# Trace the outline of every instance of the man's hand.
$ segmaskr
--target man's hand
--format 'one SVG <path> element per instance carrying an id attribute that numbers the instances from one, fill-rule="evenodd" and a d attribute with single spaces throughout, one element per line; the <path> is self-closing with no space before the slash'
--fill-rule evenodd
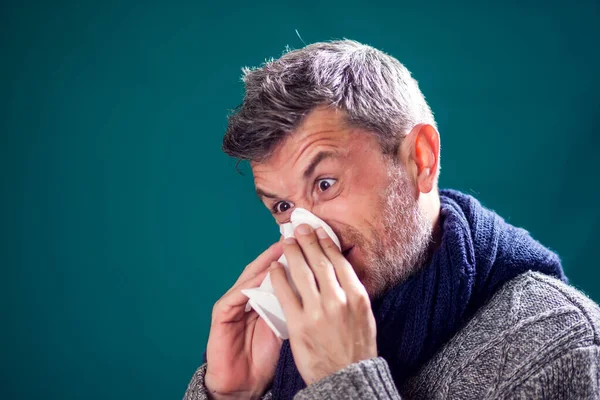
<path id="1" fill-rule="evenodd" d="M 376 335 L 376 326 L 367 292 L 355 273 L 352 267 L 322 228 L 315 233 L 310 226 L 302 224 L 295 231 L 296 240 L 287 238 L 284 242 L 284 253 L 288 262 L 292 279 L 296 286 L 301 298 L 300 302 L 288 282 L 283 267 L 276 268 L 271 271 L 271 279 L 277 297 L 281 304 L 287 321 L 290 338 L 290 343 L 296 365 L 306 384 L 309 385 L 353 363 L 377 356 Z"/>
<path id="2" fill-rule="evenodd" d="M 271 330 L 255 311 L 245 312 L 245 306 L 248 299 L 240 290 L 259 286 L 266 276 L 271 264 L 282 255 L 282 242 L 273 245 L 247 266 L 233 287 L 214 305 L 207 349 L 207 371 L 205 377 L 205 382 L 210 398 L 218 399 L 225 398 L 261 398 L 273 378 L 282 342 Z"/>

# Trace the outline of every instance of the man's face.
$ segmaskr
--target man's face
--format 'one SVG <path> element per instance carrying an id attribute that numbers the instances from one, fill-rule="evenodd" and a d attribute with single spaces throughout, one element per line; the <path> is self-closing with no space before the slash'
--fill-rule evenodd
<path id="1" fill-rule="evenodd" d="M 431 222 L 419 211 L 418 198 L 419 192 L 400 164 L 395 164 L 391 158 L 383 155 L 376 137 L 367 131 L 346 125 L 342 112 L 334 109 L 319 108 L 310 113 L 299 127 L 279 144 L 270 158 L 264 162 L 251 164 L 257 193 L 279 224 L 288 222 L 294 208 L 305 208 L 329 224 L 340 240 L 343 253 L 372 298 L 403 280 L 421 265 L 431 235 Z"/>

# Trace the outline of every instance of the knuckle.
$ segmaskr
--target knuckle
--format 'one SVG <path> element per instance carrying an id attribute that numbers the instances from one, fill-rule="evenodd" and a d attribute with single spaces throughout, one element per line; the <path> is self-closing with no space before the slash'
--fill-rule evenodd
<path id="1" fill-rule="evenodd" d="M 324 245 L 326 249 L 331 249 L 329 250 L 337 249 L 337 247 L 333 240 L 329 239 L 324 239 L 325 241 Z"/>
<path id="2" fill-rule="evenodd" d="M 329 267 L 330 266 L 330 262 L 328 260 L 324 258 L 320 258 L 318 261 L 316 266 L 321 269 L 325 269 Z"/>
<path id="3" fill-rule="evenodd" d="M 354 309 L 361 312 L 363 311 L 370 310 L 371 308 L 371 304 L 369 298 L 364 289 L 360 290 L 353 296 L 352 303 Z"/>
<path id="4" fill-rule="evenodd" d="M 338 315 L 341 313 L 342 309 L 342 305 L 340 301 L 336 299 L 331 299 L 324 302 L 323 307 L 326 312 L 329 316 L 333 316 Z"/>
<path id="5" fill-rule="evenodd" d="M 321 324 L 323 322 L 324 318 L 323 314 L 320 310 L 316 310 L 309 313 L 308 312 L 307 319 L 307 325 L 310 326 L 317 326 Z"/>
<path id="6" fill-rule="evenodd" d="M 219 300 L 213 305 L 212 312 L 213 317 L 217 315 L 221 312 L 222 308 L 222 300 Z"/>
<path id="7" fill-rule="evenodd" d="M 326 312 L 329 316 L 339 315 L 344 314 L 345 310 L 348 305 L 348 299 L 345 293 L 341 289 L 335 291 L 333 296 L 324 302 L 323 307 Z"/>
<path id="8" fill-rule="evenodd" d="M 317 239 L 313 236 L 315 235 L 310 235 L 305 241 L 305 246 L 312 246 L 316 244 L 317 244 Z"/>
<path id="9" fill-rule="evenodd" d="M 334 242 L 330 239 L 324 239 L 325 241 L 323 245 L 324 250 L 328 251 L 332 251 L 337 250 L 337 247 Z"/>
<path id="10" fill-rule="evenodd" d="M 365 287 L 362 283 L 363 282 L 357 282 L 352 284 L 350 290 L 352 294 L 352 297 L 356 298 L 360 297 L 365 299 L 364 300 L 370 301 L 369 300 L 369 296 L 367 291 Z"/>

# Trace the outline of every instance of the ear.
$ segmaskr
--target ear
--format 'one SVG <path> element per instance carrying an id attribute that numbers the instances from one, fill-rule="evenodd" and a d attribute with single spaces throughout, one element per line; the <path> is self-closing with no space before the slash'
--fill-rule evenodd
<path id="1" fill-rule="evenodd" d="M 405 139 L 407 147 L 406 152 L 408 157 L 407 162 L 408 171 L 410 171 L 420 193 L 428 193 L 437 187 L 437 178 L 439 170 L 440 139 L 437 129 L 431 125 L 427 124 L 417 124 Z"/>

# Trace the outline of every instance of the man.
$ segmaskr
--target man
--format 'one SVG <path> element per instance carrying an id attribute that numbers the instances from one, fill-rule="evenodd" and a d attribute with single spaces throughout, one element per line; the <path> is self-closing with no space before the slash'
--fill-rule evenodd
<path id="1" fill-rule="evenodd" d="M 585 296 L 567 284 L 558 256 L 534 240 L 526 231 L 511 226 L 472 197 L 452 190 L 437 190 L 440 167 L 440 137 L 431 111 L 410 72 L 397 60 L 369 46 L 346 40 L 313 44 L 243 73 L 246 91 L 243 104 L 230 118 L 223 148 L 230 156 L 250 161 L 257 193 L 279 224 L 286 223 L 295 207 L 306 208 L 329 224 L 341 241 L 341 253 L 324 232 L 302 224 L 295 232 L 296 238 L 277 242 L 246 267 L 236 283 L 214 306 L 205 364 L 199 368 L 188 387 L 185 399 L 262 398 L 266 399 L 375 398 L 600 398 L 600 308 Z M 289 324 L 289 341 L 281 341 L 255 312 L 244 312 L 247 299 L 240 290 L 258 286 L 268 272 Z M 285 253 L 299 297 L 294 294 L 277 259 Z"/>

